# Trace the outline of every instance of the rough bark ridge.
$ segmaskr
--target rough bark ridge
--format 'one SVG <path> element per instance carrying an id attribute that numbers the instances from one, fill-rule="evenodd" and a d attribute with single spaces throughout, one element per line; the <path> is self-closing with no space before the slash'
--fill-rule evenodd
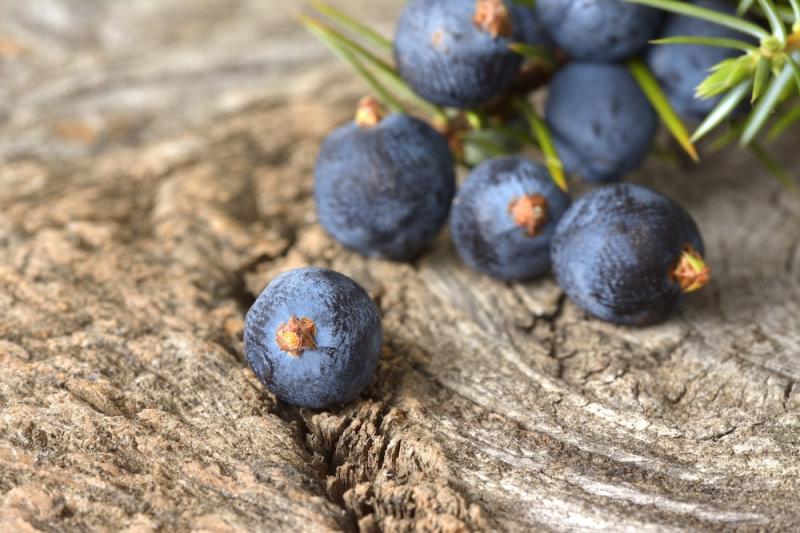
<path id="1" fill-rule="evenodd" d="M 219 1 L 106 4 L 53 0 L 64 21 L 16 2 L 0 2 L 13 16 L 3 21 L 0 44 L 1 91 L 18 105 L 0 110 L 0 338 L 0 530 L 345 530 L 386 531 L 530 530 L 796 530 L 800 525 L 800 294 L 798 257 L 800 202 L 783 191 L 743 152 L 708 157 L 700 167 L 679 168 L 654 161 L 633 178 L 676 197 L 696 216 L 705 234 L 716 280 L 664 326 L 639 330 L 613 327 L 590 319 L 564 299 L 552 281 L 504 285 L 471 273 L 459 263 L 445 234 L 433 252 L 412 266 L 363 259 L 332 242 L 316 224 L 310 192 L 313 161 L 322 135 L 347 118 L 360 88 L 332 62 L 317 67 L 265 98 L 249 85 L 275 84 L 297 65 L 308 66 L 326 55 L 315 47 L 283 66 L 266 51 L 267 65 L 236 63 L 254 43 L 286 51 L 310 43 L 292 30 L 262 35 L 259 20 L 274 29 L 287 26 L 283 12 L 262 14 L 256 3 Z M 305 264 L 333 267 L 361 281 L 381 307 L 387 340 L 378 375 L 360 401 L 332 411 L 312 412 L 283 405 L 262 390 L 242 359 L 242 314 L 274 273 Z M 158 67 L 192 65 L 192 54 L 214 47 L 215 37 L 226 43 L 211 55 L 211 71 L 184 71 L 165 81 Z M 152 32 L 140 45 L 141 60 L 120 58 L 123 22 Z M 49 69 L 69 61 L 54 52 L 70 45 L 76 53 L 69 68 L 54 74 Z M 800 157 L 788 138 L 781 156 L 797 169 Z M 221 93 L 211 97 L 195 87 L 204 78 Z M 113 100 L 125 108 L 116 118 L 105 111 Z M 166 32 L 178 20 L 186 22 L 183 34 Z M 197 101 L 209 104 L 189 118 Z M 79 32 L 99 25 L 105 33 Z M 65 91 L 83 80 L 83 91 Z M 168 99 L 185 89 L 186 99 Z"/>

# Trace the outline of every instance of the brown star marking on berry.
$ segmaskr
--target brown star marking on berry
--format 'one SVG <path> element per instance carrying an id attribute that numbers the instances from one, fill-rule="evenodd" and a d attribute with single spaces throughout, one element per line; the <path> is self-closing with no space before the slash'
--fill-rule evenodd
<path id="1" fill-rule="evenodd" d="M 508 207 L 508 211 L 516 224 L 525 230 L 527 235 L 533 237 L 539 234 L 542 228 L 548 221 L 548 207 L 546 199 L 542 196 L 537 194 L 532 194 L 519 197 L 511 201 Z"/>
<path id="2" fill-rule="evenodd" d="M 686 244 L 683 249 L 679 262 L 675 268 L 671 273 L 671 278 L 679 284 L 682 292 L 687 293 L 693 292 L 702 288 L 709 282 L 711 277 L 710 268 L 705 262 L 701 255 L 690 245 Z"/>
<path id="3" fill-rule="evenodd" d="M 295 316 L 291 316 L 288 321 L 280 326 L 277 331 L 275 339 L 280 349 L 286 352 L 293 357 L 298 357 L 307 349 L 312 349 L 316 348 L 315 336 L 316 334 L 316 325 L 312 320 L 306 317 L 299 318 Z"/>
<path id="4" fill-rule="evenodd" d="M 380 123 L 383 118 L 387 115 L 386 109 L 382 105 L 377 99 L 371 96 L 366 96 L 361 99 L 357 106 L 355 121 L 358 126 L 362 128 L 371 128 Z"/>
<path id="5" fill-rule="evenodd" d="M 512 29 L 511 18 L 507 8 L 502 0 L 477 0 L 476 5 L 476 11 L 473 20 L 476 26 L 481 30 L 490 34 L 493 38 L 502 37 L 510 37 L 512 34 Z"/>

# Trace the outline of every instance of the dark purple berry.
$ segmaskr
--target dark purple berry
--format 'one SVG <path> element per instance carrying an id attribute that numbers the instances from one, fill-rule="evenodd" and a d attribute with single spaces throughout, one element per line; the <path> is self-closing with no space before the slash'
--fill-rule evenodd
<path id="1" fill-rule="evenodd" d="M 331 270 L 309 267 L 286 272 L 276 277 L 262 293 L 247 313 L 244 334 L 245 352 L 251 367 L 260 381 L 280 399 L 294 405 L 313 408 L 323 408 L 351 401 L 367 386 L 374 374 L 380 357 L 382 338 L 381 320 L 377 308 L 364 290 L 350 278 Z"/>
<path id="2" fill-rule="evenodd" d="M 653 45 L 646 56 L 648 65 L 676 111 L 686 118 L 700 120 L 706 116 L 719 101 L 721 97 L 702 99 L 695 97 L 695 89 L 709 74 L 712 67 L 723 60 L 740 55 L 740 51 L 719 47 L 678 44 L 674 45 Z M 694 36 L 742 39 L 742 34 L 732 29 L 694 17 L 670 15 L 659 37 Z M 735 6 L 730 2 L 719 0 L 695 0 L 692 4 L 731 15 L 735 13 Z"/>
<path id="3" fill-rule="evenodd" d="M 455 190 L 454 162 L 446 140 L 426 123 L 406 115 L 395 114 L 384 117 L 373 109 L 368 101 L 361 104 L 358 119 L 336 130 L 325 139 L 318 157 L 315 173 L 315 199 L 320 222 L 326 231 L 345 246 L 366 255 L 401 261 L 414 259 L 429 246 L 446 221 Z"/>
<path id="4" fill-rule="evenodd" d="M 624 65 L 576 62 L 568 65 L 557 73 L 550 86 L 546 107 L 546 120 L 553 135 L 558 153 L 567 171 L 593 182 L 611 182 L 619 180 L 627 173 L 639 167 L 649 152 L 657 128 L 657 117 L 651 105 Z"/>
<path id="5" fill-rule="evenodd" d="M 641 326 L 661 322 L 673 311 L 685 293 L 699 289 L 709 281 L 709 271 L 702 258 L 704 245 L 696 224 L 688 213 L 677 203 L 647 188 L 630 184 L 616 184 L 597 189 L 576 201 L 558 224 L 552 244 L 553 271 L 561 288 L 581 308 L 604 320 L 620 324 Z"/>
<path id="6" fill-rule="evenodd" d="M 552 39 L 547 32 L 545 27 L 533 8 L 521 5 L 515 5 L 512 12 L 513 18 L 513 22 L 518 28 L 520 39 L 523 43 L 542 46 L 552 48 L 554 44 Z"/>
<path id="7" fill-rule="evenodd" d="M 464 262 L 475 270 L 505 280 L 521 280 L 540 276 L 550 271 L 550 243 L 556 224 L 570 204 L 570 197 L 556 186 L 546 168 L 522 157 L 510 156 L 488 160 L 473 170 L 460 189 L 454 201 L 451 226 L 454 245 Z"/>
<path id="8" fill-rule="evenodd" d="M 397 26 L 394 47 L 395 60 L 401 76 L 420 96 L 438 105 L 462 108 L 479 106 L 508 89 L 520 69 L 522 57 L 509 49 L 510 44 L 524 39 L 521 29 L 514 25 L 511 0 L 410 0 L 404 8 Z"/>
<path id="9" fill-rule="evenodd" d="M 661 14 L 658 10 L 618 0 L 536 0 L 536 13 L 557 45 L 575 59 L 593 61 L 614 61 L 628 58 L 640 52 L 656 32 L 662 19 Z"/>

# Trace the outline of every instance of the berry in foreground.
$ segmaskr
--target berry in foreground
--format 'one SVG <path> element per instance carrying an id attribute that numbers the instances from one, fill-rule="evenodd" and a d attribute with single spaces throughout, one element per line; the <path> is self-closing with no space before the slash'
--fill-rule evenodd
<path id="1" fill-rule="evenodd" d="M 710 280 L 709 270 L 702 258 L 704 246 L 696 224 L 685 210 L 675 202 L 647 188 L 630 184 L 616 184 L 597 189 L 576 201 L 557 226 L 552 245 L 553 269 L 558 283 L 573 302 L 594 316 L 617 324 L 643 326 L 663 321 L 674 309 L 684 294 L 701 288 Z"/>
<path id="2" fill-rule="evenodd" d="M 451 223 L 453 241 L 459 255 L 471 269 L 505 280 L 522 280 L 544 275 L 550 271 L 550 243 L 556 224 L 570 204 L 570 197 L 556 186 L 546 168 L 523 157 L 509 156 L 489 160 L 474 169 L 461 187 L 454 202 Z"/>
<path id="3" fill-rule="evenodd" d="M 244 334 L 245 352 L 251 367 L 264 386 L 285 402 L 309 408 L 324 408 L 351 401 L 366 387 L 374 375 L 380 356 L 382 340 L 381 320 L 377 308 L 364 290 L 347 276 L 327 269 L 308 267 L 286 272 L 276 277 L 262 293 L 247 313 Z"/>
<path id="4" fill-rule="evenodd" d="M 695 97 L 695 89 L 708 75 L 711 68 L 723 60 L 740 55 L 740 51 L 721 47 L 675 44 L 677 45 L 657 45 L 650 48 L 647 55 L 647 63 L 675 110 L 683 117 L 701 121 L 715 106 L 721 97 L 702 99 Z M 732 29 L 694 17 L 671 15 L 667 20 L 660 37 L 693 36 L 742 39 L 742 34 Z M 730 2 L 718 0 L 701 0 L 692 2 L 695 5 L 730 15 L 735 13 L 734 5 Z"/>
<path id="5" fill-rule="evenodd" d="M 604 61 L 614 61 L 629 58 L 643 49 L 656 32 L 661 22 L 661 13 L 657 10 L 619 0 L 536 0 L 536 13 L 558 46 L 577 60 Z"/>
<path id="6" fill-rule="evenodd" d="M 320 222 L 326 231 L 345 246 L 366 255 L 401 261 L 412 260 L 426 249 L 445 223 L 455 191 L 454 163 L 446 140 L 426 123 L 406 115 L 396 114 L 385 116 L 374 100 L 365 98 L 360 104 L 357 119 L 331 133 L 323 143 L 316 165 L 314 194 Z"/>
<path id="7" fill-rule="evenodd" d="M 514 24 L 511 0 L 410 0 L 403 9 L 396 31 L 394 47 L 395 62 L 402 77 L 420 96 L 438 105 L 460 108 L 477 107 L 508 89 L 520 69 L 522 57 L 509 49 L 511 43 L 523 40 L 521 29 Z"/>
<path id="8" fill-rule="evenodd" d="M 577 174 L 591 182 L 612 182 L 621 179 L 623 175 L 639 167 L 648 154 L 656 131 L 657 119 L 655 112 L 636 82 L 624 66 L 613 64 L 576 62 L 568 65 L 557 73 L 551 84 L 546 105 L 546 119 L 554 138 L 557 150 L 567 172 Z"/>

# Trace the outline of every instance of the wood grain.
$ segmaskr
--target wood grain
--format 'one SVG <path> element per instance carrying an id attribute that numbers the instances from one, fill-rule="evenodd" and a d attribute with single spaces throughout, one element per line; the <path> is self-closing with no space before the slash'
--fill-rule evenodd
<path id="1" fill-rule="evenodd" d="M 270 1 L 130 2 L 47 0 L 26 3 L 1 0 L 0 30 L 0 529 L 11 531 L 270 531 L 274 530 L 453 531 L 559 531 L 798 530 L 800 521 L 800 200 L 785 191 L 743 150 L 707 156 L 699 167 L 652 160 L 632 178 L 677 198 L 695 215 L 705 235 L 715 279 L 665 325 L 641 330 L 614 327 L 589 318 L 564 298 L 552 280 L 504 285 L 468 271 L 457 259 L 445 233 L 432 252 L 412 266 L 364 259 L 339 247 L 317 226 L 310 192 L 313 163 L 322 135 L 348 118 L 363 86 L 290 22 L 291 4 Z M 359 280 L 379 303 L 387 334 L 378 376 L 358 402 L 316 413 L 281 404 L 259 386 L 243 359 L 241 340 L 244 311 L 276 272 L 308 264 L 333 267 Z M 338 2 L 388 30 L 400 2 Z M 773 148 L 792 171 L 800 167 L 796 132 Z"/>

